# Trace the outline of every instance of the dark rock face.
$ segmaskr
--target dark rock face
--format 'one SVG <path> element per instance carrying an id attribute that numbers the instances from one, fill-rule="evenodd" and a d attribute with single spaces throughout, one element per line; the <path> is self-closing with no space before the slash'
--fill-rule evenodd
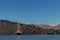
<path id="1" fill-rule="evenodd" d="M 33 24 L 28 24 L 30 25 L 24 24 L 20 24 L 21 28 L 22 34 L 28 35 L 29 34 L 37 34 L 35 35 L 41 34 L 45 35 L 50 34 L 60 34 L 60 28 L 59 30 L 60 25 L 54 26 L 56 27 L 51 28 L 49 28 L 53 26 L 45 25 L 37 25 L 37 26 Z M 17 22 L 13 22 L 5 20 L 0 20 L 0 35 L 8 35 L 12 34 L 10 35 L 14 34 L 15 31 L 16 33 L 17 27 Z M 55 29 L 54 30 L 54 28 L 55 28 Z"/>

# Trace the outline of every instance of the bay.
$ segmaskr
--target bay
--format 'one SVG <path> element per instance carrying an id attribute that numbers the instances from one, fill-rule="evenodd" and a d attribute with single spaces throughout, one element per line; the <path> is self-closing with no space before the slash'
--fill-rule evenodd
<path id="1" fill-rule="evenodd" d="M 60 40 L 60 35 L 0 35 L 0 40 Z"/>

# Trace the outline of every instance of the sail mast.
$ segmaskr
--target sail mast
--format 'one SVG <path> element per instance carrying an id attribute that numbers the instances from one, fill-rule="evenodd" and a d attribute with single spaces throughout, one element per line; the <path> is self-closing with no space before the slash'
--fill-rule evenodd
<path id="1" fill-rule="evenodd" d="M 19 21 L 20 23 L 19 18 L 20 20 L 19 16 L 19 12 L 18 10 L 17 17 L 17 31 L 21 31 L 20 28 L 20 24 Z"/>

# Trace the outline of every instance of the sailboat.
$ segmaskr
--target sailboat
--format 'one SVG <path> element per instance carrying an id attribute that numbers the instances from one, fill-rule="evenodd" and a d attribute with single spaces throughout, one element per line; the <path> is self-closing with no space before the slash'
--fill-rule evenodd
<path id="1" fill-rule="evenodd" d="M 17 29 L 15 33 L 15 34 L 20 35 L 22 34 L 21 29 L 21 27 L 19 21 L 19 13 L 17 13 Z"/>

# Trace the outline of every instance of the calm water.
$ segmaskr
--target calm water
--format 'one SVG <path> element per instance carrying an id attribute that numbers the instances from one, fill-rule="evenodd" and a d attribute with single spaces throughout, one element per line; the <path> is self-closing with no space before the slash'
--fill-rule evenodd
<path id="1" fill-rule="evenodd" d="M 60 35 L 23 35 L 19 36 L 13 35 L 0 35 L 0 40 L 19 40 L 17 39 L 24 40 L 60 40 Z"/>

